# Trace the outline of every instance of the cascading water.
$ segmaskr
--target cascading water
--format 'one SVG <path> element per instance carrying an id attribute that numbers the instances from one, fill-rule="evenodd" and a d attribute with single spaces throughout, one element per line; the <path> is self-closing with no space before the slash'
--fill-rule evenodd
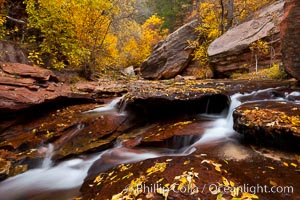
<path id="1" fill-rule="evenodd" d="M 52 165 L 52 157 L 54 149 L 54 148 L 53 144 L 48 144 L 48 148 L 43 147 L 43 149 L 46 149 L 46 154 L 42 164 L 42 168 L 50 168 Z"/>
<path id="2" fill-rule="evenodd" d="M 106 112 L 113 111 L 115 110 L 118 103 L 122 100 L 123 96 L 121 97 L 115 98 L 115 99 L 111 101 L 112 102 L 102 107 L 97 108 L 92 110 L 87 111 L 84 113 L 99 112 Z"/>
<path id="3" fill-rule="evenodd" d="M 52 163 L 51 158 L 54 153 L 54 147 L 50 144 L 47 149 L 45 158 L 41 168 L 30 170 L 24 173 L 8 179 L 0 183 L 0 189 L 1 199 L 6 200 L 31 199 L 60 199 L 68 199 L 77 195 L 79 187 L 82 185 L 84 179 L 89 171 L 92 171 L 95 166 L 99 170 L 104 171 L 121 163 L 137 162 L 142 160 L 164 156 L 180 156 L 189 154 L 193 152 L 196 146 L 220 140 L 227 140 L 234 134 L 232 114 L 235 108 L 242 103 L 242 98 L 249 96 L 253 96 L 260 93 L 268 92 L 270 89 L 250 93 L 248 94 L 242 94 L 238 93 L 231 96 L 231 103 L 226 117 L 219 118 L 210 123 L 208 128 L 204 132 L 203 136 L 197 141 L 195 143 L 179 152 L 177 151 L 165 149 L 161 150 L 139 149 L 132 149 L 125 147 L 121 144 L 116 145 L 114 148 L 98 153 L 98 155 L 91 156 L 87 159 L 78 158 L 62 162 L 59 164 L 53 166 Z M 106 106 L 89 111 L 85 113 L 113 111 L 122 97 L 121 97 L 114 100 Z M 295 96 L 300 95 L 297 93 L 288 94 Z M 68 196 L 60 196 L 65 192 Z M 85 128 L 81 126 L 76 128 L 78 129 Z M 59 193 L 57 196 L 53 195 L 53 193 Z M 72 190 L 72 191 L 69 195 L 67 191 Z M 213 120 L 216 116 L 212 116 Z"/>
<path id="4" fill-rule="evenodd" d="M 55 166 L 51 167 L 47 167 L 45 164 L 44 168 L 33 169 L 21 174 L 8 179 L 0 183 L 0 192 L 2 200 L 32 199 L 59 199 L 56 197 L 51 195 L 51 191 L 58 191 L 74 189 L 78 188 L 82 185 L 83 181 L 87 174 L 89 167 L 101 156 L 101 152 L 100 155 L 94 156 L 86 160 L 77 158 L 71 160 L 65 161 Z M 66 199 L 74 197 L 74 191 L 70 196 L 61 198 Z M 48 160 L 48 156 L 44 159 Z M 48 161 L 43 163 L 50 163 Z"/>
<path id="5" fill-rule="evenodd" d="M 211 123 L 210 128 L 206 129 L 202 137 L 196 142 L 192 145 L 192 147 L 210 142 L 212 142 L 222 140 L 232 140 L 229 138 L 235 134 L 235 132 L 233 129 L 233 115 L 232 115 L 235 108 L 236 108 L 242 104 L 242 98 L 251 97 L 249 96 L 254 97 L 258 95 L 263 93 L 267 93 L 273 90 L 273 88 L 269 88 L 269 89 L 260 90 L 245 94 L 237 93 L 231 96 L 231 102 L 226 117 L 220 118 L 212 122 Z M 251 100 L 259 100 L 255 98 Z M 215 116 L 212 117 L 215 118 Z M 273 97 L 268 97 L 271 98 Z"/>

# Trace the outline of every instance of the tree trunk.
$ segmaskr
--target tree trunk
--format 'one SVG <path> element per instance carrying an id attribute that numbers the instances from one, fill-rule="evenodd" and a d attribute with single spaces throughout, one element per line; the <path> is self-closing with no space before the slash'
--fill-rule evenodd
<path id="1" fill-rule="evenodd" d="M 226 30 L 227 30 L 232 27 L 233 23 L 234 6 L 234 0 L 229 0 L 228 6 L 227 17 L 227 23 Z"/>
<path id="2" fill-rule="evenodd" d="M 255 54 L 256 68 L 256 74 L 258 71 L 258 56 L 259 55 Z"/>
<path id="3" fill-rule="evenodd" d="M 224 32 L 224 7 L 223 0 L 218 1 L 220 2 L 221 8 L 221 21 L 220 28 L 222 35 Z"/>

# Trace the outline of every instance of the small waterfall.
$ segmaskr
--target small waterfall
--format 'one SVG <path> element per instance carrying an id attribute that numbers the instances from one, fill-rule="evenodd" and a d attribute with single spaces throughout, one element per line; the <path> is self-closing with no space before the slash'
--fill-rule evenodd
<path id="1" fill-rule="evenodd" d="M 227 116 L 224 118 L 218 119 L 215 121 L 211 123 L 211 128 L 206 129 L 203 135 L 197 142 L 192 145 L 192 147 L 195 146 L 209 142 L 217 141 L 225 139 L 228 139 L 236 133 L 233 129 L 233 115 L 232 115 L 235 109 L 236 108 L 242 104 L 242 100 L 241 102 L 242 97 L 246 97 L 253 96 L 273 90 L 273 88 L 269 88 L 269 89 L 260 90 L 245 94 L 237 93 L 231 96 L 231 101 Z"/>
<path id="2" fill-rule="evenodd" d="M 291 100 L 295 103 L 299 104 L 300 102 L 299 98 L 300 96 L 300 92 L 296 91 L 292 92 L 290 94 L 286 93 L 285 95 L 285 99 L 287 100 Z"/>
<path id="3" fill-rule="evenodd" d="M 42 164 L 42 168 L 50 168 L 52 165 L 52 157 L 54 149 L 54 148 L 53 144 L 48 144 L 48 146 L 46 150 L 46 154 Z M 43 148 L 45 148 L 44 146 Z"/>
<path id="4" fill-rule="evenodd" d="M 92 110 L 87 111 L 84 113 L 99 112 L 107 112 L 116 110 L 116 107 L 118 103 L 122 100 L 123 96 L 121 97 L 116 98 L 113 100 L 108 104 L 102 107 L 97 108 Z"/>
<path id="5" fill-rule="evenodd" d="M 208 114 L 209 110 L 210 103 L 210 99 L 209 98 L 206 105 L 205 114 Z"/>

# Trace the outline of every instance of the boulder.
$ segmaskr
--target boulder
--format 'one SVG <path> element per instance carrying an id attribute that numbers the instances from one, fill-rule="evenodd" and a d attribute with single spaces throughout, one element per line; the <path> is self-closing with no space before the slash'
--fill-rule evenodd
<path id="1" fill-rule="evenodd" d="M 284 15 L 283 20 L 281 24 L 281 32 L 282 48 L 283 64 L 287 72 L 292 76 L 300 80 L 300 24 L 300 2 L 297 0 L 290 0 L 286 2 L 284 11 Z"/>
<path id="2" fill-rule="evenodd" d="M 250 44 L 261 39 L 268 41 L 273 50 L 267 55 L 259 55 L 259 60 L 258 62 L 259 66 L 269 66 L 273 63 L 281 63 L 280 36 L 280 22 L 282 21 L 284 1 L 276 1 L 275 3 L 263 8 L 260 10 L 254 13 L 252 19 L 241 24 L 229 30 L 210 44 L 208 49 L 208 53 L 210 60 L 210 64 L 216 77 L 227 77 L 236 72 L 243 72 L 254 71 L 255 67 L 255 56 L 249 48 Z"/>
<path id="3" fill-rule="evenodd" d="M 161 41 L 155 46 L 151 55 L 141 66 L 140 72 L 142 77 L 146 79 L 168 79 L 173 78 L 185 69 L 192 58 L 192 55 L 194 48 L 189 45 L 187 41 L 194 41 L 198 39 L 198 34 L 194 31 L 198 24 L 198 20 L 194 20 L 187 24 L 186 24 L 171 34 L 165 39 Z"/>

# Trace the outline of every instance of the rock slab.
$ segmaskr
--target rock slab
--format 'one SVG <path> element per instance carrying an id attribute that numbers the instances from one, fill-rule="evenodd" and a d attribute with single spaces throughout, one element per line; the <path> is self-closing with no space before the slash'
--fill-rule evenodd
<path id="1" fill-rule="evenodd" d="M 280 38 L 279 34 L 280 30 L 280 24 L 283 15 L 284 1 L 277 1 L 277 2 L 254 13 L 252 19 L 241 24 L 231 29 L 211 43 L 208 49 L 208 54 L 210 58 L 210 64 L 216 76 L 221 77 L 226 77 L 235 72 L 247 72 L 255 67 L 255 60 L 254 55 L 249 48 L 250 44 L 261 39 L 268 41 L 270 46 L 272 46 L 272 52 L 266 56 L 260 55 L 259 64 L 261 66 L 269 66 L 270 63 L 274 63 L 281 62 Z"/>

